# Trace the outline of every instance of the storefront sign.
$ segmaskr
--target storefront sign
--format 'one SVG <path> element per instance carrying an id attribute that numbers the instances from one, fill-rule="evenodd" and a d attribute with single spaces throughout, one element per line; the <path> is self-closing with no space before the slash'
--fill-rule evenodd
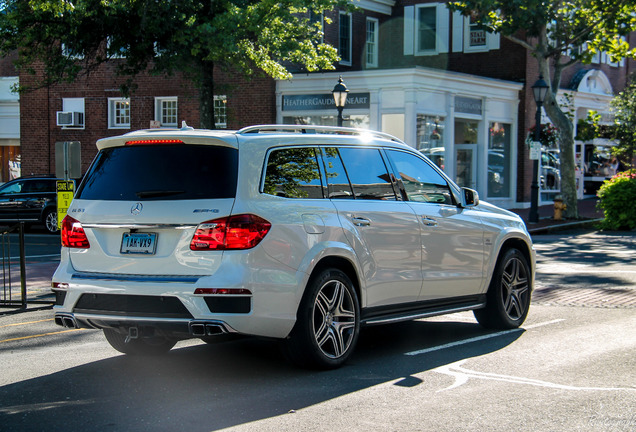
<path id="1" fill-rule="evenodd" d="M 469 97 L 455 96 L 455 112 L 460 113 L 469 114 L 482 115 L 482 99 L 468 98 Z"/>
<path id="2" fill-rule="evenodd" d="M 331 93 L 325 94 L 303 95 L 283 95 L 282 100 L 282 111 L 307 111 L 336 109 L 333 97 Z M 345 109 L 368 109 L 370 106 L 370 93 L 350 93 L 347 98 Z"/>

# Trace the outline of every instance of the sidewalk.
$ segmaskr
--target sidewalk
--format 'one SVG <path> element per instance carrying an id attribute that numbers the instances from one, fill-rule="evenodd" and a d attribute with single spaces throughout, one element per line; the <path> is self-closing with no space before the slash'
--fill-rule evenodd
<path id="1" fill-rule="evenodd" d="M 592 227 L 604 217 L 602 210 L 598 210 L 596 206 L 598 199 L 594 197 L 578 201 L 579 220 L 570 220 L 564 219 L 559 221 L 553 220 L 554 212 L 553 204 L 543 205 L 538 208 L 539 217 L 539 221 L 535 223 L 529 222 L 530 208 L 518 209 L 511 209 L 509 210 L 519 215 L 525 222 L 529 232 L 532 234 L 543 234 L 551 231 L 576 228 L 588 227 Z"/>

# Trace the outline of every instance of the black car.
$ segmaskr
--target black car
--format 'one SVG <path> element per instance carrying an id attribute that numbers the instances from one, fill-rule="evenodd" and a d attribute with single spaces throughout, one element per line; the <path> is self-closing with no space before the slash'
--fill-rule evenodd
<path id="1" fill-rule="evenodd" d="M 7 225 L 22 221 L 28 224 L 42 224 L 48 232 L 53 233 L 58 232 L 57 219 L 57 201 L 56 182 L 61 179 L 43 176 L 32 176 L 30 177 L 22 177 L 10 181 L 0 186 L 0 224 Z"/>

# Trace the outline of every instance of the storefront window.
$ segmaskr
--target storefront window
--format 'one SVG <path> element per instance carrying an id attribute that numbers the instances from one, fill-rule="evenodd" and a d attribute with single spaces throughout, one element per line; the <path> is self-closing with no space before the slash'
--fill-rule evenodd
<path id="1" fill-rule="evenodd" d="M 511 125 L 497 122 L 492 122 L 489 127 L 488 160 L 488 197 L 510 197 L 510 186 L 511 174 L 510 170 L 511 162 Z"/>
<path id="2" fill-rule="evenodd" d="M 337 117 L 335 113 L 334 115 L 310 115 L 288 116 L 283 117 L 283 124 L 310 125 L 333 126 L 337 126 Z M 343 127 L 349 127 L 365 129 L 370 129 L 370 124 L 369 115 L 345 115 L 343 121 Z"/>
<path id="3" fill-rule="evenodd" d="M 445 168 L 444 159 L 445 152 L 444 145 L 444 117 L 420 115 L 417 116 L 417 148 L 443 170 Z"/>

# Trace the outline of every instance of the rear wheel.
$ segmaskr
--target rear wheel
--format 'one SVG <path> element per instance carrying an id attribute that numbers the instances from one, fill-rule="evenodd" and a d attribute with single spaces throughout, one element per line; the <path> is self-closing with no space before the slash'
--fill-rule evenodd
<path id="1" fill-rule="evenodd" d="M 526 319 L 529 309 L 531 298 L 531 284 L 532 276 L 525 256 L 518 249 L 509 249 L 503 253 L 496 266 L 487 295 L 487 303 L 485 308 L 474 311 L 475 317 L 482 326 L 495 329 L 510 329 L 519 327 Z"/>
<path id="2" fill-rule="evenodd" d="M 352 282 L 342 271 L 335 269 L 328 269 L 321 272 L 309 282 L 298 312 L 297 322 L 288 339 L 284 340 L 284 350 L 290 360 L 302 366 L 324 369 L 332 369 L 341 366 L 350 356 L 354 349 L 358 339 L 360 324 L 359 302 Z"/>
<path id="3" fill-rule="evenodd" d="M 59 232 L 58 228 L 57 213 L 55 209 L 50 209 L 45 212 L 42 221 L 47 231 L 52 234 Z"/>
<path id="4" fill-rule="evenodd" d="M 126 343 L 127 335 L 116 330 L 108 328 L 104 328 L 103 332 L 108 342 L 114 349 L 122 353 L 132 355 L 157 355 L 162 354 L 168 351 L 176 344 L 177 340 L 167 339 L 159 336 L 147 337 L 140 337 L 135 339 L 131 339 Z"/>

